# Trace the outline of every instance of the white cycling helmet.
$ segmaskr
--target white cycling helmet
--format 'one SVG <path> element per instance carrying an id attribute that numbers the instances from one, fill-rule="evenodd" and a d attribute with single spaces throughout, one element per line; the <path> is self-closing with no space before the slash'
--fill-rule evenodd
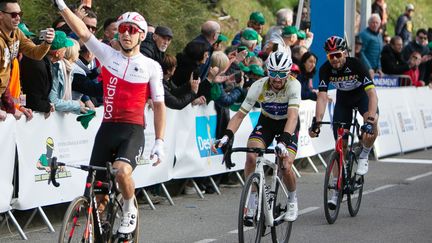
<path id="1" fill-rule="evenodd" d="M 271 53 L 267 61 L 267 70 L 271 71 L 280 72 L 289 72 L 292 66 L 292 60 L 288 52 L 277 51 Z"/>
<path id="2" fill-rule="evenodd" d="M 143 16 L 136 12 L 127 12 L 123 14 L 117 19 L 117 26 L 118 26 L 123 23 L 132 23 L 136 25 L 142 30 L 145 32 L 143 33 L 147 33 L 147 23 Z"/>

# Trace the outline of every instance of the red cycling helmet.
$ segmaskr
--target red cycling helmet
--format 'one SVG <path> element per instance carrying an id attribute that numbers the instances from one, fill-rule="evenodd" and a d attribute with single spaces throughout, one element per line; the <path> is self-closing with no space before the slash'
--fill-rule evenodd
<path id="1" fill-rule="evenodd" d="M 345 40 L 344 39 L 344 38 L 337 36 L 332 36 L 328 38 L 325 43 L 324 48 L 327 53 L 337 51 L 344 51 L 347 49 L 347 45 Z"/>

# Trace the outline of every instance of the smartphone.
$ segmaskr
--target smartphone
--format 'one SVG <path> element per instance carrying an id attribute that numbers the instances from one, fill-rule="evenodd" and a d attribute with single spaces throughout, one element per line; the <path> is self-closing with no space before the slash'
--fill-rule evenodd
<path id="1" fill-rule="evenodd" d="M 46 28 L 45 30 L 41 30 L 39 34 L 39 40 L 45 40 L 48 30 Z"/>
<path id="2" fill-rule="evenodd" d="M 87 7 L 90 8 L 92 7 L 92 0 L 82 0 L 81 3 L 82 4 Z"/>
<path id="3" fill-rule="evenodd" d="M 200 70 L 194 70 L 193 73 L 193 80 L 198 80 L 198 79 L 200 75 L 198 74 L 200 74 L 199 71 Z"/>
<path id="4" fill-rule="evenodd" d="M 240 71 L 238 72 L 236 72 L 234 76 L 235 80 L 236 83 L 240 83 L 242 80 L 242 72 Z"/>

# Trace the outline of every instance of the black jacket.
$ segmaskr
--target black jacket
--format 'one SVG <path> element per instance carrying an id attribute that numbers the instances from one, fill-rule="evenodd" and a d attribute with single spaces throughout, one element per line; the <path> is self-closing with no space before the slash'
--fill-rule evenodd
<path id="1" fill-rule="evenodd" d="M 165 95 L 165 103 L 168 108 L 180 110 L 187 106 L 190 103 L 198 96 L 193 92 L 192 92 L 189 84 L 187 83 L 179 87 L 177 87 L 169 81 L 163 80 Z"/>
<path id="2" fill-rule="evenodd" d="M 409 67 L 407 63 L 403 60 L 402 55 L 401 53 L 397 53 L 392 49 L 390 45 L 385 45 L 381 53 L 381 60 L 382 70 L 385 74 L 398 75 L 403 74 L 404 72 L 409 70 Z"/>
<path id="3" fill-rule="evenodd" d="M 49 96 L 52 86 L 51 62 L 46 56 L 41 60 L 36 60 L 23 56 L 23 57 L 20 63 L 20 75 L 23 92 L 26 96 L 26 107 L 31 109 L 34 111 L 45 112 L 49 112 L 51 108 Z"/>
<path id="4" fill-rule="evenodd" d="M 140 47 L 140 51 L 143 55 L 157 61 L 161 66 L 165 56 L 165 53 L 160 51 L 157 46 L 153 39 L 153 33 L 148 33 L 145 40 L 141 43 Z"/>
<path id="5" fill-rule="evenodd" d="M 189 82 L 191 75 L 194 71 L 199 74 L 199 65 L 193 60 L 185 54 L 183 53 L 178 53 L 176 57 L 177 59 L 177 67 L 173 75 L 172 80 L 175 85 L 180 86 L 181 86 Z"/>

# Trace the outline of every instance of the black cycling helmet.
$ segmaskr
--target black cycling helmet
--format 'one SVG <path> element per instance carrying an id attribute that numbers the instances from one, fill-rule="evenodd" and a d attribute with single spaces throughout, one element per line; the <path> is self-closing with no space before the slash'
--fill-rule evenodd
<path id="1" fill-rule="evenodd" d="M 343 51 L 344 51 L 347 49 L 347 45 L 345 40 L 344 39 L 344 38 L 337 36 L 332 36 L 328 38 L 325 43 L 324 48 L 326 52 Z"/>

